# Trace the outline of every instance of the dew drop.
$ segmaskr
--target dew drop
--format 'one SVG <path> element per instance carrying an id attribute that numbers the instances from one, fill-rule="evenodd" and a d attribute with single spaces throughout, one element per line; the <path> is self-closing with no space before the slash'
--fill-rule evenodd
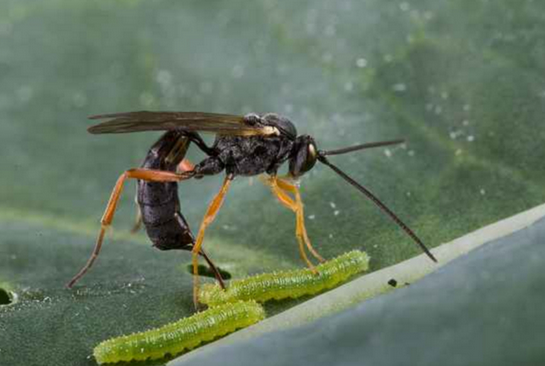
<path id="1" fill-rule="evenodd" d="M 32 87 L 28 86 L 21 86 L 17 91 L 17 96 L 20 101 L 24 103 L 29 101 L 31 100 L 34 93 Z"/>
<path id="2" fill-rule="evenodd" d="M 362 68 L 366 67 L 368 63 L 366 59 L 364 58 L 358 58 L 356 62 L 357 67 Z"/>
<path id="3" fill-rule="evenodd" d="M 289 114 L 292 113 L 294 108 L 292 104 L 286 104 L 284 107 L 284 109 L 285 113 Z"/>
<path id="4" fill-rule="evenodd" d="M 405 84 L 403 83 L 399 83 L 392 86 L 392 89 L 397 92 L 402 92 L 406 91 L 407 88 Z"/>
<path id="5" fill-rule="evenodd" d="M 244 75 L 244 67 L 241 65 L 238 64 L 234 66 L 231 73 L 233 78 L 239 79 L 240 78 Z"/>
<path id="6" fill-rule="evenodd" d="M 455 130 L 457 131 L 452 131 L 449 133 L 449 137 L 454 140 L 461 136 L 462 134 L 463 136 L 463 131 L 459 130 Z"/>
<path id="7" fill-rule="evenodd" d="M 157 72 L 156 80 L 162 87 L 169 86 L 172 82 L 172 74 L 167 70 L 161 70 Z"/>
<path id="8" fill-rule="evenodd" d="M 142 92 L 139 97 L 139 101 L 142 106 L 146 108 L 148 108 L 152 107 L 155 102 L 155 98 L 151 93 L 147 92 Z"/>
<path id="9" fill-rule="evenodd" d="M 87 97 L 84 93 L 80 92 L 75 92 L 72 98 L 74 106 L 78 107 L 79 108 L 84 107 L 86 104 L 87 106 Z"/>

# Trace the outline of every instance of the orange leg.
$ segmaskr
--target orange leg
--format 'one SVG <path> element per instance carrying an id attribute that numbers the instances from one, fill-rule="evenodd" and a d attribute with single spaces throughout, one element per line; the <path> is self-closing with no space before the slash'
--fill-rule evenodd
<path id="1" fill-rule="evenodd" d="M 269 185 L 273 192 L 280 202 L 284 206 L 297 213 L 298 209 L 297 205 L 291 196 L 285 190 L 281 189 L 277 183 L 277 177 L 271 177 L 264 182 Z M 299 246 L 299 250 L 301 257 L 307 265 L 312 271 L 317 273 L 315 267 L 310 260 L 309 260 L 305 250 L 305 244 L 298 221 L 296 221 L 296 237 L 298 241 Z"/>
<path id="2" fill-rule="evenodd" d="M 202 246 L 206 229 L 213 221 L 216 215 L 221 207 L 233 177 L 232 175 L 227 175 L 220 190 L 209 205 L 202 222 L 198 233 L 197 238 L 192 250 L 193 280 L 194 281 L 193 292 L 193 296 L 195 308 L 198 309 L 199 278 L 198 273 L 198 255 Z"/>
<path id="3" fill-rule="evenodd" d="M 301 256 L 309 268 L 315 271 L 314 265 L 309 260 L 304 249 L 304 245 L 311 252 L 314 257 L 323 262 L 324 260 L 311 245 L 304 223 L 304 212 L 301 197 L 298 188 L 293 184 L 287 180 L 276 177 L 270 177 L 266 182 L 271 188 L 273 192 L 282 204 L 293 211 L 296 215 L 296 237 L 299 243 L 299 247 Z M 294 195 L 295 199 L 290 196 L 290 193 Z"/>
<path id="4" fill-rule="evenodd" d="M 298 208 L 297 213 L 296 211 L 297 228 L 300 233 L 303 237 L 306 245 L 308 249 L 316 259 L 322 262 L 326 261 L 324 259 L 313 247 L 308 236 L 304 222 L 304 214 L 303 205 L 300 193 L 298 189 L 296 191 L 296 204 Z"/>
<path id="5" fill-rule="evenodd" d="M 296 204 L 297 225 L 302 236 L 304 237 L 305 243 L 308 249 L 313 255 L 316 258 L 321 262 L 325 261 L 317 252 L 312 246 L 307 233 L 304 223 L 304 210 L 300 192 L 296 185 L 295 185 L 286 179 L 281 178 L 277 178 L 276 181 L 277 185 L 282 189 L 291 193 L 295 195 L 296 200 L 295 204 Z"/>
<path id="6" fill-rule="evenodd" d="M 193 170 L 195 166 L 194 165 L 191 161 L 187 159 L 183 159 L 179 164 L 178 166 L 178 170 L 181 172 L 189 171 Z"/>
<path id="7" fill-rule="evenodd" d="M 85 265 L 70 281 L 66 287 L 71 288 L 92 266 L 100 252 L 107 227 L 110 226 L 113 220 L 114 216 L 124 184 L 127 179 L 140 179 L 155 182 L 175 182 L 191 178 L 191 175 L 183 175 L 165 171 L 144 169 L 131 169 L 126 171 L 119 177 L 113 190 L 101 220 L 101 227 L 93 252 Z"/>

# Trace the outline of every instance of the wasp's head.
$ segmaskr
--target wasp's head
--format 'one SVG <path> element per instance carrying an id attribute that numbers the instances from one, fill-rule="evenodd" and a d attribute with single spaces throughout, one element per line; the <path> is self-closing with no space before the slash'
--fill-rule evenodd
<path id="1" fill-rule="evenodd" d="M 305 135 L 300 135 L 295 140 L 290 157 L 289 166 L 289 172 L 292 177 L 297 178 L 313 168 L 318 158 L 318 150 L 315 141 L 311 136 Z"/>

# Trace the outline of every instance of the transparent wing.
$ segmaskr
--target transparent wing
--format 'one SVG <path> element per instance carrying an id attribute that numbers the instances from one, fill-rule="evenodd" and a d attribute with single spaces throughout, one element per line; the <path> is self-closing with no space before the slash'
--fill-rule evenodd
<path id="1" fill-rule="evenodd" d="M 198 112 L 160 112 L 139 111 L 132 112 L 97 115 L 88 118 L 95 120 L 104 119 L 108 120 L 90 127 L 88 131 L 94 134 L 119 133 L 125 133 L 160 130 L 180 130 L 192 132 L 207 132 L 228 135 L 248 136 L 255 135 L 270 135 L 276 133 L 276 129 L 269 126 L 257 125 L 249 125 L 243 116 Z"/>

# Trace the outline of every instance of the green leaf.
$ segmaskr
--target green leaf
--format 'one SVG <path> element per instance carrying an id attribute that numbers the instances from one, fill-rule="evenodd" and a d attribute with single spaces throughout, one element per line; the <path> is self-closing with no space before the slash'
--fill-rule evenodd
<path id="1" fill-rule="evenodd" d="M 103 136 L 88 135 L 86 115 L 135 110 L 194 110 L 229 113 L 276 112 L 287 115 L 300 131 L 314 136 L 320 149 L 332 149 L 365 142 L 407 138 L 406 146 L 336 156 L 330 159 L 376 194 L 432 247 L 541 203 L 545 197 L 545 181 L 542 119 L 545 114 L 543 69 L 544 3 L 527 0 L 386 2 L 382 0 L 351 1 L 184 1 L 53 1 L 7 0 L 0 3 L 0 147 L 0 231 L 0 286 L 19 295 L 16 303 L 0 307 L 0 360 L 10 365 L 94 364 L 91 347 L 107 337 L 158 326 L 192 313 L 191 278 L 187 272 L 188 254 L 153 250 L 144 234 L 128 235 L 134 216 L 134 183 L 128 183 L 115 220 L 96 265 L 72 292 L 62 287 L 86 261 L 92 249 L 101 215 L 115 181 L 124 170 L 138 166 L 158 133 Z M 368 251 L 375 271 L 419 254 L 419 249 L 401 230 L 325 166 L 318 166 L 300 181 L 309 235 L 315 247 L 327 259 L 354 248 Z M 293 214 L 281 207 L 257 179 L 237 178 L 216 221 L 208 231 L 205 246 L 212 257 L 233 276 L 304 265 L 298 256 Z M 221 176 L 181 184 L 182 211 L 196 232 L 208 202 L 219 188 Z M 270 304 L 267 310 L 271 316 L 300 302 Z M 203 156 L 192 150 L 190 158 L 198 162 Z"/>
<path id="2" fill-rule="evenodd" d="M 539 365 L 545 357 L 542 341 L 544 322 L 541 312 L 545 298 L 542 269 L 545 258 L 545 248 L 542 244 L 545 237 L 545 222 L 543 218 L 534 225 L 508 236 L 489 243 L 453 261 L 422 280 L 387 295 L 376 298 L 332 316 L 328 316 L 306 325 L 271 331 L 264 334 L 254 333 L 252 337 L 195 352 L 172 362 L 172 366 L 213 364 L 221 358 L 221 365 L 254 365 L 257 358 L 264 365 L 392 365 L 407 364 L 430 365 L 511 365 L 516 364 Z"/>

